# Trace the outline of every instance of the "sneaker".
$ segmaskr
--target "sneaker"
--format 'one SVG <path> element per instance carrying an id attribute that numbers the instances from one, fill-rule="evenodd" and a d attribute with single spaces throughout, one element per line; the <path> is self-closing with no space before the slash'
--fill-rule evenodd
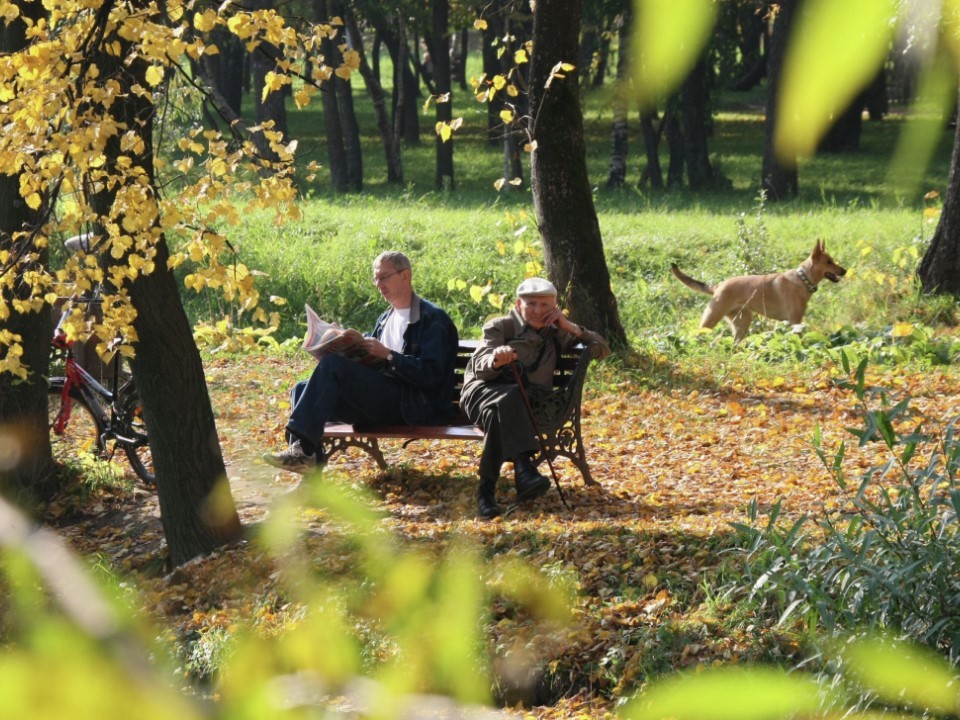
<path id="1" fill-rule="evenodd" d="M 310 472 L 316 468 L 318 464 L 317 455 L 305 453 L 299 440 L 295 440 L 288 448 L 278 453 L 266 453 L 261 456 L 262 460 L 269 465 L 296 473 L 305 474 Z"/>

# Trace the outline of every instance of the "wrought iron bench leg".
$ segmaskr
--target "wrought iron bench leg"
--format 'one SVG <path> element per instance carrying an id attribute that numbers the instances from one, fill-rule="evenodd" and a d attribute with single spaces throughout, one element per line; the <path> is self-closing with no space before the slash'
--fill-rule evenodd
<path id="1" fill-rule="evenodd" d="M 350 437 L 342 437 L 332 438 L 324 437 L 323 442 L 323 451 L 327 459 L 339 452 L 343 452 L 349 447 L 355 447 L 361 449 L 373 458 L 381 470 L 385 470 L 389 467 L 381 451 L 377 438 L 352 436 Z"/>

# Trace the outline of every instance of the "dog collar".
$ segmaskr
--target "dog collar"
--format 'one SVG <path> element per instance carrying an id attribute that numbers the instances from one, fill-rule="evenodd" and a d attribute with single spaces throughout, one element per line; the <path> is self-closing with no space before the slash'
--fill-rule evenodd
<path id="1" fill-rule="evenodd" d="M 817 286 L 813 284 L 805 272 L 802 267 L 796 269 L 796 272 L 801 281 L 809 292 L 812 294 L 817 291 Z"/>

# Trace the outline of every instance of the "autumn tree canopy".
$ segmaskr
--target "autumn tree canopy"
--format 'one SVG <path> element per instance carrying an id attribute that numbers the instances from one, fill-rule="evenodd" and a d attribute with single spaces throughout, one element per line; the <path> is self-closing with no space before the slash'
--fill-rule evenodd
<path id="1" fill-rule="evenodd" d="M 118 350 L 132 355 L 135 341 L 129 284 L 155 269 L 157 238 L 167 236 L 179 240 L 167 263 L 170 268 L 189 260 L 194 268 L 185 281 L 190 289 L 216 288 L 258 322 L 269 323 L 248 268 L 236 261 L 227 238 L 229 229 L 251 210 L 272 209 L 279 221 L 297 216 L 294 162 L 295 146 L 269 124 L 248 127 L 231 113 L 192 70 L 196 61 L 220 52 L 212 39 L 216 32 L 229 32 L 254 53 L 266 43 L 280 52 L 273 69 L 265 75 L 264 96 L 299 80 L 293 99 L 299 108 L 308 104 L 334 72 L 347 77 L 360 61 L 356 51 L 344 50 L 339 68 L 326 65 L 319 49 L 324 39 L 341 37 L 339 22 L 292 25 L 274 9 L 253 10 L 195 2 L 151 4 L 142 13 L 119 1 L 94 4 L 64 0 L 43 3 L 47 13 L 36 21 L 23 11 L 40 0 L 3 4 L 3 22 L 25 22 L 28 49 L 0 57 L 0 98 L 4 131 L 0 137 L 0 174 L 19 177 L 19 192 L 28 207 L 41 215 L 39 224 L 11 233 L 10 244 L 0 251 L 0 282 L 8 290 L 18 283 L 30 286 L 28 297 L 0 300 L 0 323 L 15 313 L 34 313 L 44 305 L 104 282 L 104 318 L 94 329 L 100 338 L 123 338 Z M 126 43 L 115 41 L 103 49 L 124 66 L 146 62 L 145 81 L 129 89 L 158 107 L 157 148 L 152 160 L 161 192 L 151 193 L 133 156 L 144 151 L 143 127 L 115 122 L 104 111 L 120 99 L 120 83 L 99 84 L 101 69 L 95 61 L 106 33 L 114 33 Z M 82 230 L 95 233 L 94 254 L 66 258 L 56 272 L 46 265 L 31 266 L 42 249 Z M 27 378 L 28 368 L 21 363 L 15 335 L 0 334 L 0 369 Z M 203 127 L 195 110 L 206 99 L 229 121 L 229 135 Z M 120 188 L 107 212 L 97 212 L 90 199 L 102 187 Z M 89 334 L 78 308 L 64 326 L 71 340 Z M 120 161 L 106 168 L 105 147 L 115 139 L 121 147 Z M 95 255 L 114 260 L 102 264 Z"/>

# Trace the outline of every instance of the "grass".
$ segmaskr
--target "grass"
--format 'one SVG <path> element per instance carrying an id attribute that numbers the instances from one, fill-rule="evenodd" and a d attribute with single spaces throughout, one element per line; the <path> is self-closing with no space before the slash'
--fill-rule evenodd
<path id="1" fill-rule="evenodd" d="M 944 131 L 932 162 L 910 193 L 898 195 L 888 172 L 889 158 L 906 121 L 903 112 L 893 112 L 882 121 L 864 121 L 860 153 L 807 158 L 799 167 L 800 197 L 786 202 L 761 204 L 757 192 L 763 139 L 762 92 L 720 95 L 710 148 L 716 169 L 730 181 L 726 189 L 697 193 L 686 190 L 656 193 L 634 187 L 644 160 L 634 121 L 628 187 L 614 191 L 605 187 L 610 133 L 609 87 L 585 96 L 587 159 L 607 260 L 625 329 L 634 344 L 654 335 L 689 334 L 696 328 L 703 301 L 675 282 L 668 271 L 673 260 L 702 280 L 714 281 L 741 271 L 750 258 L 758 271 L 781 270 L 799 263 L 819 237 L 852 272 L 842 284 L 825 288 L 811 304 L 807 325 L 829 333 L 850 325 L 867 334 L 884 333 L 897 321 L 949 328 L 959 321 L 954 302 L 920 296 L 912 274 L 935 228 L 937 202 L 922 199 L 927 192 L 944 188 L 952 133 Z M 404 148 L 405 185 L 385 184 L 385 164 L 366 96 L 360 86 L 355 91 L 364 148 L 365 189 L 361 194 L 334 195 L 322 170 L 312 183 L 303 182 L 302 221 L 278 229 L 267 216 L 251 217 L 230 236 L 243 262 L 267 274 L 261 284 L 262 296 L 284 298 L 278 340 L 302 334 L 302 304 L 309 301 L 324 316 L 367 329 L 384 306 L 369 281 L 371 259 L 384 248 L 398 248 L 412 255 L 418 292 L 446 307 L 465 336 L 476 336 L 483 319 L 500 311 L 486 300 L 478 304 L 469 296 L 470 285 L 488 286 L 509 300 L 530 259 L 542 259 L 530 191 L 498 192 L 492 187 L 501 170 L 500 148 L 485 141 L 486 109 L 462 91 L 454 94 L 454 113 L 464 115 L 464 125 L 455 137 L 456 189 L 442 193 L 433 189 L 434 138 L 431 115 L 422 116 L 422 144 Z M 290 134 L 299 140 L 302 161 L 324 160 L 321 110 L 290 111 Z M 193 319 L 217 317 L 227 311 L 217 299 L 184 293 Z M 450 287 L 460 279 L 467 287 Z M 521 253 L 512 249 L 522 240 Z"/>

